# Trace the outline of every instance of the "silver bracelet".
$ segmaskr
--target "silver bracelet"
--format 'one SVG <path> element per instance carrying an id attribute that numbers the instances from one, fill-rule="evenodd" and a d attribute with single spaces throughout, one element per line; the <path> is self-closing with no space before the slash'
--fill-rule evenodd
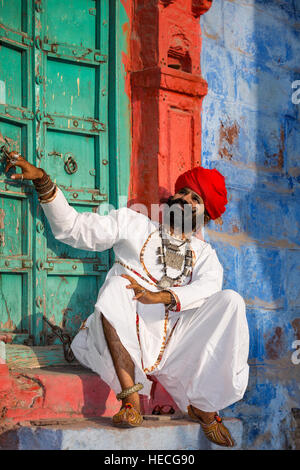
<path id="1" fill-rule="evenodd" d="M 48 191 L 44 193 L 39 193 L 39 197 L 49 194 L 55 187 L 55 183 L 54 182 L 52 188 Z"/>
<path id="2" fill-rule="evenodd" d="M 166 308 L 170 310 L 171 309 L 175 307 L 176 307 L 177 303 L 176 299 L 172 291 L 168 289 L 164 289 L 164 291 L 166 291 L 170 293 L 172 297 L 171 303 L 168 304 L 167 303 Z"/>
<path id="3" fill-rule="evenodd" d="M 38 201 L 42 204 L 46 204 L 52 202 L 56 197 L 58 189 L 58 186 L 56 185 L 55 191 L 53 195 L 54 196 L 52 196 L 48 199 L 42 199 L 38 198 Z"/>

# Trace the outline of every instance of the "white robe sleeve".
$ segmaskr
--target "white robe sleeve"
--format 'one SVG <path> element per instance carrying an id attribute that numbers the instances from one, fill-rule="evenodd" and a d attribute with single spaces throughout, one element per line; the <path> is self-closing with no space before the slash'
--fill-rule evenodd
<path id="1" fill-rule="evenodd" d="M 215 250 L 208 244 L 196 261 L 193 271 L 192 280 L 190 284 L 179 287 L 172 287 L 167 290 L 174 294 L 176 301 L 176 306 L 171 310 L 178 311 L 182 311 L 202 306 L 204 300 L 222 289 L 223 279 L 223 268 L 218 258 Z"/>
<path id="2" fill-rule="evenodd" d="M 112 210 L 108 215 L 102 216 L 97 213 L 89 212 L 80 213 L 70 206 L 59 187 L 57 194 L 54 200 L 48 203 L 40 203 L 48 220 L 55 238 L 75 248 L 84 249 L 91 251 L 103 251 L 112 247 L 120 238 L 120 228 L 119 219 L 121 211 L 127 211 L 127 208 Z"/>

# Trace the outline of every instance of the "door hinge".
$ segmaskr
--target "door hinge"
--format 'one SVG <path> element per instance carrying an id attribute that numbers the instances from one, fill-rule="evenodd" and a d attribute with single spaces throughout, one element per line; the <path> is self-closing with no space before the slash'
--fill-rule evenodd
<path id="1" fill-rule="evenodd" d="M 27 36 L 22 36 L 22 43 L 26 45 L 31 46 L 32 42 L 32 40 Z"/>
<path id="2" fill-rule="evenodd" d="M 22 113 L 23 118 L 30 120 L 33 120 L 35 115 L 34 114 L 32 111 L 28 110 L 24 111 Z"/>
<path id="3" fill-rule="evenodd" d="M 105 266 L 104 265 L 99 263 L 97 263 L 93 264 L 93 266 L 94 270 L 100 272 L 98 271 L 103 271 L 105 270 Z"/>
<path id="4" fill-rule="evenodd" d="M 41 271 L 45 270 L 46 271 L 52 271 L 54 268 L 54 263 L 52 262 L 45 261 L 43 262 L 40 258 L 38 261 L 37 259 L 36 265 L 38 270 Z"/>
<path id="5" fill-rule="evenodd" d="M 30 260 L 22 260 L 22 267 L 25 268 L 31 268 L 33 266 L 33 262 Z"/>
<path id="6" fill-rule="evenodd" d="M 98 52 L 97 51 L 94 55 L 94 60 L 97 62 L 103 63 L 107 62 L 107 55 L 103 55 Z"/>

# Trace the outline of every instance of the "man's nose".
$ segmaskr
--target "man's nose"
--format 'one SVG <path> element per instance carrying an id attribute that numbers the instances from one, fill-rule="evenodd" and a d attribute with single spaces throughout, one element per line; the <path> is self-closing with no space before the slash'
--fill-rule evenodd
<path id="1" fill-rule="evenodd" d="M 193 205 L 193 201 L 194 202 L 190 194 L 186 194 L 188 195 L 185 195 L 181 198 L 183 199 L 189 204 Z"/>
<path id="2" fill-rule="evenodd" d="M 191 202 L 191 198 L 190 195 L 186 194 L 181 196 L 181 200 L 183 200 L 189 203 Z"/>

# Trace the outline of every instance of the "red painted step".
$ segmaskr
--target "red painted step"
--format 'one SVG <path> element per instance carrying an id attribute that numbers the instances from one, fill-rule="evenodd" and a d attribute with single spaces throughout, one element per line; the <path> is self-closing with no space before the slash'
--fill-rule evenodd
<path id="1" fill-rule="evenodd" d="M 116 398 L 114 393 L 98 375 L 81 366 L 65 366 L 36 369 L 8 369 L 6 365 L 0 365 L 0 417 L 15 422 L 54 418 L 73 418 L 111 416 L 120 409 L 120 403 Z M 156 384 L 154 398 L 149 399 L 145 396 L 141 396 L 142 412 L 150 415 L 155 405 L 171 404 L 176 411 L 178 408 L 170 396 L 159 383 Z"/>

